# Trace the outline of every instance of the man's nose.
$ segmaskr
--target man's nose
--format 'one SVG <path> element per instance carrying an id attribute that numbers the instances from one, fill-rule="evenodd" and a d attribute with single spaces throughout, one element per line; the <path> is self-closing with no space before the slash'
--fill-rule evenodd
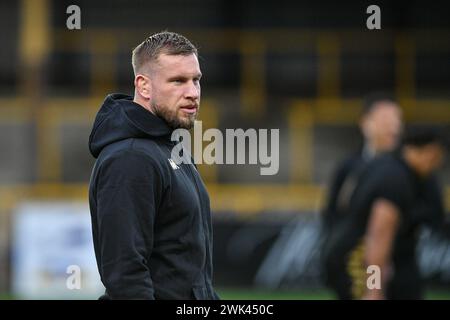
<path id="1" fill-rule="evenodd" d="M 193 83 L 194 82 L 189 82 L 186 89 L 185 93 L 185 97 L 188 99 L 190 99 L 195 100 L 199 98 L 200 94 L 200 88 Z"/>

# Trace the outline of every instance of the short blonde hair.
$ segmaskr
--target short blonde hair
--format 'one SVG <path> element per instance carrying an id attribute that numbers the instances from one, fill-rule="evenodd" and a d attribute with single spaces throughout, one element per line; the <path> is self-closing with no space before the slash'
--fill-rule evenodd
<path id="1" fill-rule="evenodd" d="M 132 52 L 132 63 L 134 74 L 141 72 L 142 68 L 150 62 L 155 61 L 161 53 L 172 55 L 188 55 L 193 54 L 198 55 L 197 48 L 185 37 L 179 34 L 167 31 L 163 31 L 152 35 L 136 47 Z"/>

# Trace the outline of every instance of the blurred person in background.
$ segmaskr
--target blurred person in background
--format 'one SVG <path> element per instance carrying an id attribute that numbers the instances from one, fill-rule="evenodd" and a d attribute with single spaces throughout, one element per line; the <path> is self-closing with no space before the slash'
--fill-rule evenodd
<path id="1" fill-rule="evenodd" d="M 151 36 L 133 50 L 132 59 L 135 89 L 134 97 L 123 94 L 112 94 L 107 96 L 96 117 L 88 146 L 92 154 L 97 159 L 91 177 L 89 195 L 94 245 L 99 273 L 106 290 L 101 299 L 217 299 L 212 283 L 212 229 L 209 197 L 198 171 L 192 163 L 175 163 L 171 157 L 172 150 L 176 144 L 171 138 L 173 131 L 178 128 L 191 129 L 198 114 L 200 105 L 200 81 L 201 75 L 197 50 L 188 39 L 176 33 L 162 32 Z"/>
<path id="2" fill-rule="evenodd" d="M 423 287 L 415 253 L 419 228 L 423 222 L 439 222 L 443 214 L 442 198 L 433 172 L 442 165 L 446 143 L 445 137 L 438 130 L 426 128 L 411 130 L 406 134 L 401 147 L 395 152 L 386 154 L 368 163 L 362 171 L 347 207 L 346 216 L 342 218 L 340 227 L 331 231 L 324 254 L 325 269 L 328 276 L 328 283 L 336 292 L 341 299 L 423 299 Z M 369 289 L 367 285 L 367 266 L 379 266 L 381 273 L 381 289 Z"/>
<path id="3" fill-rule="evenodd" d="M 322 216 L 323 220 L 324 232 L 327 233 L 337 226 L 346 214 L 347 206 L 351 195 L 354 190 L 359 176 L 366 164 L 376 156 L 383 153 L 393 151 L 397 146 L 402 130 L 403 125 L 402 120 L 402 112 L 400 106 L 388 94 L 382 93 L 373 93 L 365 98 L 359 126 L 364 139 L 362 149 L 344 161 L 338 166 L 331 183 L 325 209 Z"/>
<path id="4" fill-rule="evenodd" d="M 378 155 L 392 151 L 397 147 L 403 126 L 401 108 L 389 94 L 382 92 L 375 92 L 365 97 L 359 122 L 359 127 L 363 137 L 363 143 L 360 150 L 346 159 L 338 165 L 329 187 L 326 204 L 321 216 L 321 235 L 322 261 L 327 259 L 324 253 L 329 252 L 328 247 L 331 243 L 329 242 L 331 234 L 339 229 L 345 217 L 349 216 L 348 209 L 349 201 L 356 187 L 360 175 L 364 170 L 365 166 Z M 335 282 L 333 278 L 337 276 L 333 269 L 330 274 L 328 268 L 323 268 L 324 278 L 325 283 L 329 285 Z M 348 290 L 341 291 L 341 285 L 337 289 L 333 286 L 336 291 L 337 295 L 340 299 L 349 299 Z"/>

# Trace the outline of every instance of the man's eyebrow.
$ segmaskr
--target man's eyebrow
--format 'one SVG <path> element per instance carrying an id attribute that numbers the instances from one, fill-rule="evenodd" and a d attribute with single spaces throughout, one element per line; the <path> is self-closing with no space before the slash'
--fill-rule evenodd
<path id="1" fill-rule="evenodd" d="M 185 80 L 188 78 L 185 76 L 179 75 L 175 75 L 170 77 L 169 76 L 169 80 Z"/>
<path id="2" fill-rule="evenodd" d="M 174 80 L 188 80 L 190 77 L 183 75 L 175 75 L 170 77 L 169 76 L 169 81 Z M 196 79 L 200 79 L 202 77 L 202 73 L 197 73 L 199 74 L 195 74 L 192 78 Z"/>
<path id="3" fill-rule="evenodd" d="M 194 78 L 201 78 L 202 77 L 202 73 L 201 72 L 196 74 L 195 74 L 191 77 Z"/>

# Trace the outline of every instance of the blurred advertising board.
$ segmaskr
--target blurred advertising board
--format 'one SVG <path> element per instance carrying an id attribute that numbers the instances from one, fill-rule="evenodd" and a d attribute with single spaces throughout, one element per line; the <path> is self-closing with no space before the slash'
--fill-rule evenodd
<path id="1" fill-rule="evenodd" d="M 12 255 L 11 286 L 14 297 L 20 299 L 97 299 L 104 291 L 97 269 L 92 239 L 89 209 L 86 204 L 70 202 L 27 202 L 19 205 L 13 216 Z"/>

